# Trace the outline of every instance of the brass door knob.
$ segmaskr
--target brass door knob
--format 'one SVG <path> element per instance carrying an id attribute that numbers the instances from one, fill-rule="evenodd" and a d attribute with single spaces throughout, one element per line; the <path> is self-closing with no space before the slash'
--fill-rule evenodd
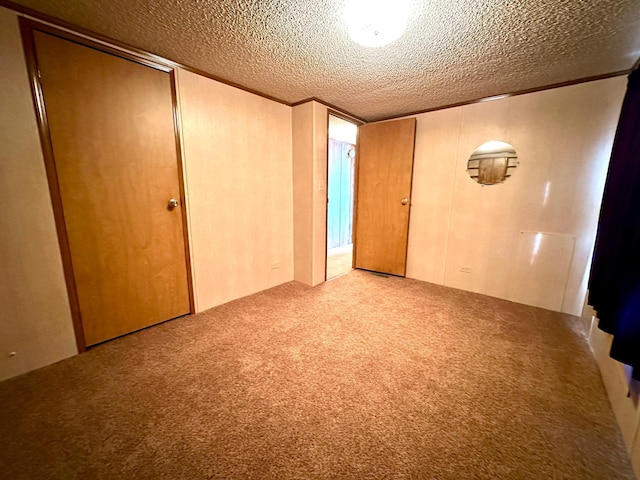
<path id="1" fill-rule="evenodd" d="M 405 197 L 401 201 L 401 203 L 403 206 L 408 204 L 409 203 L 409 199 Z"/>
<path id="2" fill-rule="evenodd" d="M 179 204 L 179 203 L 175 198 L 174 200 L 173 198 L 169 200 L 168 205 L 169 209 L 171 209 L 176 208 Z"/>

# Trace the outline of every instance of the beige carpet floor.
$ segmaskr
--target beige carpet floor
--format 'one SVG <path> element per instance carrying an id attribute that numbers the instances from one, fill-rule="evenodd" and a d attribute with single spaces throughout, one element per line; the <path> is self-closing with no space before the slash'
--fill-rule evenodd
<path id="1" fill-rule="evenodd" d="M 3 479 L 446 479 L 634 479 L 598 370 L 574 317 L 412 280 L 355 271 L 312 289 L 292 282 L 193 316 L 182 318 L 103 344 L 84 354 L 0 383 L 0 471 Z"/>

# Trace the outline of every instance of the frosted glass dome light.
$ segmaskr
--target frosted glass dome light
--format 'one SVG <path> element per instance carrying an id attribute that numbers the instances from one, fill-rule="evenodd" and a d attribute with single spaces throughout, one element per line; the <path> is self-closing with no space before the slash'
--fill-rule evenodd
<path id="1" fill-rule="evenodd" d="M 411 0 L 348 0 L 344 15 L 350 37 L 356 42 L 366 47 L 379 47 L 390 43 L 398 39 L 405 31 L 410 12 Z"/>

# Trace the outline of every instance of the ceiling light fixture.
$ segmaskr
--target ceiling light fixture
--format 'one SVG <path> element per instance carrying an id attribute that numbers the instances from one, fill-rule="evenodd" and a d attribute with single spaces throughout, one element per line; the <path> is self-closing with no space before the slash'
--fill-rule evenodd
<path id="1" fill-rule="evenodd" d="M 390 43 L 398 39 L 405 31 L 411 8 L 411 0 L 348 0 L 344 14 L 344 18 L 347 24 L 349 34 L 354 41 L 366 47 L 379 47 Z"/>

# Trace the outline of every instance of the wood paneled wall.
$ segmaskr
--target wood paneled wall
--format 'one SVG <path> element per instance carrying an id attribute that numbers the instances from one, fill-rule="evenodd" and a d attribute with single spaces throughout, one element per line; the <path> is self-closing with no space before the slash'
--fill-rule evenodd
<path id="1" fill-rule="evenodd" d="M 51 202 L 24 57 L 16 15 L 7 9 L 0 8 L 0 116 L 0 189 L 3 197 L 0 217 L 0 380 L 52 363 L 77 353 Z"/>
<path id="2" fill-rule="evenodd" d="M 418 115 L 407 272 L 409 277 L 579 315 L 582 309 L 605 176 L 626 82 L 624 76 Z M 478 146 L 490 140 L 506 141 L 516 149 L 519 164 L 513 175 L 502 184 L 483 187 L 471 179 L 466 171 L 467 159 Z"/>
<path id="3" fill-rule="evenodd" d="M 326 255 L 326 210 L 327 188 L 328 111 L 327 107 L 315 101 L 311 101 L 292 108 L 293 130 L 293 161 L 294 195 L 293 200 L 294 214 L 295 280 L 310 285 L 316 285 L 325 281 Z"/>
<path id="4" fill-rule="evenodd" d="M 312 214 L 313 206 L 313 144 L 314 140 L 313 133 L 313 105 L 311 101 L 292 108 L 292 160 L 293 194 L 294 236 L 294 276 L 295 280 L 308 285 L 313 285 L 313 258 L 314 218 Z"/>
<path id="5" fill-rule="evenodd" d="M 202 310 L 293 280 L 293 182 L 291 164 L 291 108 L 235 88 L 180 69 L 178 76 L 179 99 L 182 122 L 189 225 L 197 312 Z"/>

